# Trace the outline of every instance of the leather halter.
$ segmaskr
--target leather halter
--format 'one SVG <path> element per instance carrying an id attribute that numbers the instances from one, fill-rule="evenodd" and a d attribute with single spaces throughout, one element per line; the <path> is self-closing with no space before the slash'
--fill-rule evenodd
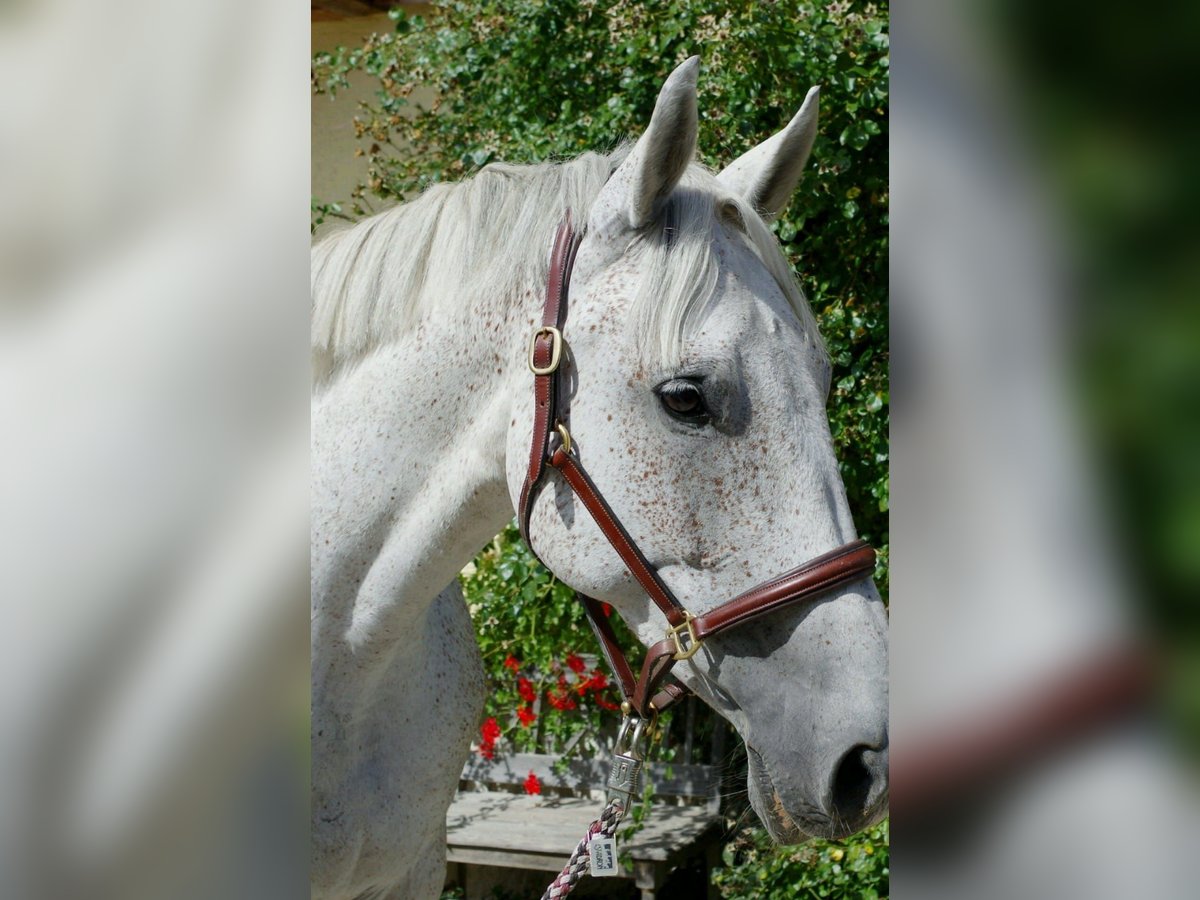
<path id="1" fill-rule="evenodd" d="M 639 678 L 635 676 L 598 601 L 580 595 L 601 647 L 627 701 L 643 718 L 662 710 L 686 694 L 686 688 L 676 682 L 662 683 L 676 661 L 690 659 L 707 639 L 761 616 L 818 596 L 874 573 L 875 551 L 862 540 L 852 541 L 767 581 L 696 617 L 677 599 L 645 557 L 580 464 L 565 424 L 564 392 L 560 380 L 569 281 L 582 234 L 573 230 L 569 210 L 558 228 L 553 247 L 542 320 L 530 339 L 528 364 L 534 375 L 535 407 L 531 450 L 527 473 L 519 501 L 518 518 L 521 535 L 533 550 L 528 531 L 533 497 L 544 477 L 547 464 L 556 468 L 581 501 L 637 581 L 664 614 L 669 625 L 665 638 L 648 649 Z M 556 432 L 561 442 L 551 450 L 551 436 Z"/>

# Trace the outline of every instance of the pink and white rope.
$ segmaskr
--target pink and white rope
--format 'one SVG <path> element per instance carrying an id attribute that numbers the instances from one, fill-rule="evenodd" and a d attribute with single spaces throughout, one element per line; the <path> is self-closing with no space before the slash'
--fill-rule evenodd
<path id="1" fill-rule="evenodd" d="M 567 896 L 590 867 L 589 845 L 596 836 L 611 837 L 616 831 L 624 812 L 624 807 L 620 799 L 612 799 L 606 805 L 600 817 L 590 825 L 587 834 L 577 845 L 565 867 L 542 895 L 541 900 L 558 900 Z"/>

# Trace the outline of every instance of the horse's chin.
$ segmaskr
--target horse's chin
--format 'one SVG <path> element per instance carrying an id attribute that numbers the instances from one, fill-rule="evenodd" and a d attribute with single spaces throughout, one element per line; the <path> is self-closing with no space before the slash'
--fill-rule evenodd
<path id="1" fill-rule="evenodd" d="M 747 744 L 748 770 L 748 792 L 751 805 L 774 842 L 783 845 L 799 844 L 816 837 L 827 839 L 843 839 L 882 818 L 887 802 L 882 803 L 878 812 L 872 812 L 868 821 L 853 826 L 833 819 L 823 813 L 811 808 L 789 811 L 783 798 L 773 783 L 766 763 L 758 752 Z"/>
<path id="2" fill-rule="evenodd" d="M 775 787 L 762 756 L 753 748 L 747 745 L 748 769 L 748 792 L 751 805 L 771 837 L 777 844 L 789 845 L 802 843 L 819 834 L 821 829 L 812 827 L 815 823 L 807 823 L 811 830 L 804 829 L 786 809 L 782 799 Z"/>

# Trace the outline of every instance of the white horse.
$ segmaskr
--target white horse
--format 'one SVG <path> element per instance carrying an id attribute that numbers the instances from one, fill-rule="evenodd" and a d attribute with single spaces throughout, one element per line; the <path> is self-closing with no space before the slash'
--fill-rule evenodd
<path id="1" fill-rule="evenodd" d="M 437 186 L 416 200 L 328 238 L 313 253 L 312 723 L 313 891 L 320 898 L 437 897 L 445 874 L 445 816 L 483 708 L 484 672 L 455 574 L 513 515 L 528 456 L 534 404 L 525 347 L 541 309 L 551 238 L 567 208 L 586 229 L 571 280 L 566 383 L 571 397 L 571 431 L 597 484 L 674 594 L 696 613 L 856 536 L 824 413 L 831 369 L 813 318 L 766 222 L 779 213 L 798 181 L 816 132 L 816 89 L 787 127 L 715 176 L 695 163 L 697 58 L 679 65 L 661 90 L 651 122 L 634 147 L 554 165 L 488 167 L 468 182 Z M 712 641 L 674 672 L 739 730 L 749 750 L 750 801 L 776 841 L 846 835 L 880 819 L 887 803 L 888 704 L 886 614 L 871 580 L 864 579 L 812 603 L 780 611 Z M 564 583 L 615 606 L 645 644 L 661 640 L 666 625 L 591 519 L 554 473 L 532 509 L 530 536 L 537 553 Z"/>

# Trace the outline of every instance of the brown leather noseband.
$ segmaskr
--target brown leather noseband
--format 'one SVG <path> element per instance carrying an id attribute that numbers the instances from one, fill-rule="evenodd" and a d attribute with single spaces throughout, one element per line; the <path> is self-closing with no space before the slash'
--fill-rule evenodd
<path id="1" fill-rule="evenodd" d="M 519 503 L 518 520 L 522 536 L 533 550 L 528 531 L 533 497 L 544 477 L 547 463 L 558 471 L 578 497 L 637 581 L 663 613 L 669 625 L 664 639 L 648 648 L 640 676 L 636 678 L 598 601 L 580 595 L 599 643 L 627 701 L 643 718 L 660 711 L 686 694 L 686 689 L 676 682 L 662 683 L 676 661 L 692 658 L 705 640 L 761 616 L 829 592 L 845 584 L 873 574 L 876 552 L 862 540 L 850 542 L 765 582 L 699 616 L 692 615 L 671 592 L 637 546 L 580 464 L 565 423 L 564 389 L 560 382 L 564 349 L 562 330 L 565 322 L 569 282 L 581 235 L 573 229 L 569 211 L 559 226 L 553 247 L 542 321 L 530 339 L 528 363 L 534 375 L 535 403 L 533 433 L 529 464 Z M 551 435 L 557 433 L 560 442 L 551 450 Z"/>

